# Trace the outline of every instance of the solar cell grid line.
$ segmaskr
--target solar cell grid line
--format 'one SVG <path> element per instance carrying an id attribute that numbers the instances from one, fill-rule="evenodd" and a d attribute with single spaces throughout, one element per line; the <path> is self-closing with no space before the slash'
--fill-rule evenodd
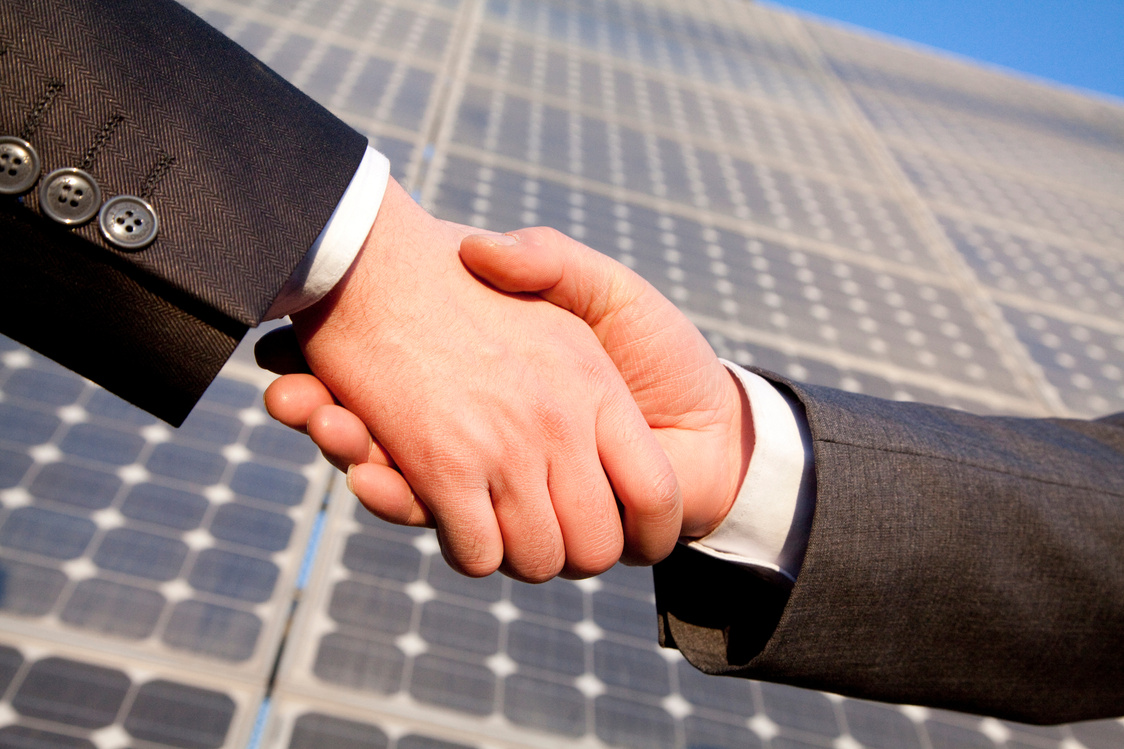
<path id="1" fill-rule="evenodd" d="M 0 633 L 0 746 L 52 749 L 119 749 L 128 745 L 148 749 L 242 749 L 250 737 L 264 685 L 231 681 L 215 675 L 179 670 L 93 648 L 36 639 L 32 636 Z"/>
<path id="2" fill-rule="evenodd" d="M 442 155 L 447 152 L 450 170 L 460 175 L 462 157 L 484 164 L 482 173 L 493 175 L 498 167 L 511 174 L 525 174 L 530 179 L 540 178 L 576 185 L 587 195 L 654 208 L 670 216 L 680 216 L 692 220 L 704 218 L 716 227 L 782 243 L 806 251 L 941 286 L 949 285 L 945 277 L 923 269 L 927 265 L 932 269 L 936 260 L 926 259 L 923 248 L 916 248 L 908 241 L 902 242 L 901 234 L 912 235 L 911 223 L 899 206 L 878 200 L 868 193 L 851 196 L 862 199 L 852 203 L 841 199 L 828 187 L 828 194 L 840 220 L 845 220 L 847 233 L 854 230 L 859 217 L 870 215 L 875 238 L 882 234 L 879 245 L 888 249 L 872 251 L 860 249 L 867 246 L 864 232 L 855 231 L 855 249 L 849 249 L 802 234 L 797 234 L 762 223 L 750 223 L 735 216 L 714 212 L 704 212 L 634 190 L 623 189 L 474 148 L 467 148 L 453 143 L 444 151 L 438 151 L 437 163 L 443 163 Z M 480 187 L 482 211 L 476 211 L 477 224 L 492 220 L 486 214 L 490 202 L 485 194 L 492 188 Z M 773 186 L 769 195 L 777 205 L 774 214 L 783 216 L 786 210 Z M 510 225 L 491 223 L 490 228 L 505 228 Z M 891 254 L 892 261 L 878 256 L 880 252 Z M 443 210 L 451 209 L 446 200 L 442 205 Z M 459 190 L 462 183 L 459 175 L 456 180 Z M 458 212 L 458 220 L 468 220 Z M 853 210 L 857 205 L 863 212 Z"/>
<path id="3" fill-rule="evenodd" d="M 734 696 L 697 706 L 699 688 L 712 697 L 726 688 L 743 695 L 749 683 L 722 680 L 700 687 L 692 677 L 680 677 L 682 657 L 656 648 L 650 572 L 619 567 L 598 579 L 576 583 L 559 580 L 540 587 L 520 584 L 494 576 L 477 581 L 460 578 L 439 559 L 432 535 L 392 528 L 367 516 L 343 491 L 333 496 L 323 552 L 289 642 L 275 694 L 280 703 L 303 702 L 307 712 L 360 715 L 384 733 L 397 724 L 420 726 L 472 743 L 493 741 L 503 746 L 552 746 L 565 737 L 567 746 L 659 745 L 686 746 L 686 735 L 700 732 L 749 734 L 746 719 L 754 707 Z M 295 719 L 281 710 L 273 718 L 272 734 L 282 747 Z"/>
<path id="4" fill-rule="evenodd" d="M 1027 132 L 1019 142 L 1021 150 L 1008 147 L 1004 140 L 974 142 L 956 129 L 956 134 L 947 138 L 955 143 L 932 146 L 898 137 L 886 138 L 896 150 L 916 152 L 920 159 L 932 159 L 969 167 L 982 168 L 1006 179 L 1023 180 L 1030 184 L 1058 190 L 1060 194 L 1097 203 L 1118 204 L 1121 184 L 1119 169 L 1124 163 L 1119 155 L 1099 149 L 1087 149 L 1080 146 L 1068 148 L 1045 138 L 1035 145 L 1033 135 Z M 865 95 L 862 106 L 871 111 L 871 97 Z"/>
<path id="5" fill-rule="evenodd" d="M 493 91 L 492 99 L 493 107 L 490 115 L 475 115 L 476 119 L 482 116 L 489 116 L 489 121 L 493 124 L 489 133 L 492 137 L 488 138 L 489 146 L 493 139 L 497 138 L 497 130 L 496 125 L 500 120 L 502 115 L 508 115 L 508 112 L 498 112 L 496 105 L 501 103 L 505 97 L 499 96 Z M 499 139 L 502 144 L 508 148 L 512 148 L 513 140 L 510 138 Z M 609 142 L 610 146 L 615 142 L 620 142 L 620 137 L 613 138 L 611 132 Z M 650 155 L 653 149 L 650 148 L 646 149 L 649 156 L 643 157 L 650 161 Z M 844 205 L 841 209 L 845 212 L 850 211 L 849 207 Z M 620 181 L 621 177 L 615 177 L 614 181 Z M 611 164 L 615 159 L 610 158 Z"/>
<path id="6" fill-rule="evenodd" d="M 432 122 L 437 83 L 445 79 L 451 57 L 450 33 L 459 22 L 458 3 L 346 3 L 321 17 L 316 6 L 301 6 L 317 24 L 285 15 L 284 9 L 271 6 L 248 8 L 228 0 L 211 0 L 192 7 L 255 53 L 268 52 L 271 39 L 288 39 L 306 54 L 289 55 L 295 68 L 289 73 L 300 81 L 304 90 L 372 139 L 372 143 L 392 159 L 392 175 L 408 186 L 416 181 L 422 161 L 426 136 Z M 265 34 L 270 24 L 281 30 Z M 271 46 L 280 49 L 286 46 L 275 42 Z M 327 27 L 318 26 L 328 19 Z"/>
<path id="7" fill-rule="evenodd" d="M 1043 228 L 950 205 L 933 205 L 932 209 L 938 220 L 945 221 L 953 220 L 977 226 L 988 231 L 1063 248 L 1072 253 L 1082 255 L 1099 262 L 1105 260 L 1113 263 L 1119 256 L 1112 246 L 1099 243 L 1081 237 L 1067 236 Z"/>
<path id="8" fill-rule="evenodd" d="M 642 50 L 634 30 L 624 25 L 623 16 L 631 11 L 631 5 L 612 6 L 615 12 L 606 15 L 605 6 L 599 5 L 591 12 L 589 21 L 583 16 L 579 33 L 583 34 L 580 46 L 571 52 L 586 55 L 600 52 L 616 66 L 641 71 L 664 80 L 695 86 L 721 86 L 729 89 L 729 74 L 719 67 L 735 50 L 722 48 L 722 55 L 715 61 L 708 57 L 696 59 L 711 61 L 706 71 L 708 79 L 696 79 L 684 74 L 685 69 L 663 69 L 646 56 L 655 53 L 649 38 L 645 37 L 647 44 Z M 498 21 L 523 34 L 533 33 L 535 26 L 532 17 L 540 11 L 534 10 L 539 4 L 524 5 L 504 4 L 496 7 L 496 12 L 488 15 L 485 22 Z M 700 55 L 712 54 L 706 48 L 693 43 L 681 55 L 689 61 Z M 541 37 L 541 43 L 551 48 L 563 48 L 567 46 L 554 35 Z M 771 64 L 764 60 L 759 60 L 762 65 Z"/>
<path id="9" fill-rule="evenodd" d="M 1112 203 L 1119 199 L 1110 193 L 1082 194 L 1044 178 L 1036 181 L 1019 180 L 987 169 L 986 164 L 959 167 L 937 155 L 923 159 L 906 145 L 895 148 L 895 157 L 905 166 L 907 173 L 919 186 L 928 201 L 952 201 L 972 208 L 957 210 L 958 216 L 1009 229 L 1015 233 L 1043 236 L 1054 243 L 1073 246 L 1075 234 L 1082 250 L 1097 255 L 1114 255 L 1115 214 Z M 1057 389 L 1066 407 L 1077 413 L 1096 414 L 1118 402 L 1113 381 L 1098 383 L 1109 396 L 1090 392 L 1096 379 L 1082 372 L 1064 372 L 1078 360 L 1070 353 L 1046 354 L 1034 330 L 1028 329 L 1023 318 L 1004 309 L 1002 314 L 1053 388 Z M 1094 329 L 1115 328 L 1114 320 L 1085 319 Z M 1051 288 L 1040 274 L 1028 274 L 1027 281 Z M 1110 361 L 1100 367 L 1111 379 L 1119 368 Z M 1114 348 L 1109 337 L 1109 347 L 1093 346 L 1100 356 Z M 1007 224 L 995 224 L 992 215 L 1006 216 Z M 1040 328 L 1050 327 L 1050 323 L 1037 316 Z M 1019 274 L 1012 274 L 1004 282 L 1009 286 Z M 947 213 L 952 212 L 938 203 L 934 207 Z M 1035 226 L 1029 228 L 1022 225 L 1024 221 Z M 1073 320 L 1069 312 L 1060 315 Z"/>
<path id="10" fill-rule="evenodd" d="M 268 676 L 291 599 L 291 589 L 328 469 L 304 440 L 270 422 L 261 405 L 261 376 L 239 379 L 229 367 L 180 430 L 175 431 L 58 366 L 4 339 L 0 359 L 0 448 L 6 457 L 0 499 L 0 572 L 5 577 L 0 603 L 0 632 L 76 644 L 136 660 L 219 674 L 253 684 Z"/>
<path id="11" fill-rule="evenodd" d="M 707 80 L 695 80 L 682 73 L 662 74 L 651 70 L 644 65 L 620 58 L 602 49 L 603 45 L 580 47 L 565 44 L 556 38 L 543 38 L 540 45 L 557 54 L 583 61 L 583 65 L 608 66 L 610 70 L 624 70 L 651 79 L 678 85 L 682 88 L 732 96 L 731 89 Z M 518 78 L 508 79 L 505 74 L 490 82 L 501 87 L 526 87 L 525 71 Z M 506 32 L 489 27 L 483 37 L 504 33 L 509 40 L 518 29 L 512 26 L 505 26 Z M 759 99 L 754 102 L 764 107 L 769 107 L 782 111 L 792 111 L 775 102 Z M 698 65 L 696 52 L 692 48 L 686 62 Z M 816 123 L 829 128 L 832 124 L 831 119 L 815 118 Z M 745 92 L 737 92 L 736 98 L 744 99 L 751 98 Z M 600 99 L 586 102 L 595 107 L 600 104 Z M 543 91 L 543 97 L 550 97 L 551 91 Z"/>
<path id="12" fill-rule="evenodd" d="M 682 58 L 687 61 L 687 79 L 705 79 L 700 66 L 701 61 L 709 57 L 721 83 L 726 87 L 742 91 L 755 90 L 769 98 L 805 110 L 821 111 L 825 115 L 832 115 L 822 91 L 807 74 L 807 63 L 782 35 L 763 34 L 763 16 L 748 13 L 745 5 L 723 3 L 717 6 L 715 16 L 707 25 L 711 38 L 719 41 L 717 46 L 703 42 L 676 45 Z M 678 41 L 673 34 L 657 35 L 651 44 L 656 59 L 665 62 L 656 69 L 662 72 L 679 72 L 666 63 L 668 46 Z M 634 6 L 638 16 L 643 17 L 650 6 L 639 4 Z M 759 43 L 763 37 L 771 41 L 765 48 Z M 676 18 L 687 16 L 680 9 Z"/>
<path id="13" fill-rule="evenodd" d="M 744 336 L 742 331 L 704 321 L 696 321 L 719 356 L 746 366 L 757 366 L 800 380 L 888 399 L 932 403 L 979 413 L 1034 414 L 1036 405 L 1028 401 L 1012 399 L 1008 395 L 983 388 L 973 389 L 940 380 L 911 377 L 909 370 L 897 370 L 883 366 L 873 367 L 856 358 L 834 360 L 827 358 L 806 356 L 783 340 L 757 340 L 752 336 Z"/>
<path id="14" fill-rule="evenodd" d="M 1071 90 L 1037 81 L 913 44 L 832 24 L 807 22 L 817 44 L 833 59 L 840 77 L 847 81 L 860 80 L 879 87 L 895 88 L 908 94 L 937 91 L 945 95 L 940 99 L 948 105 L 994 117 L 1006 117 L 1032 123 L 1031 114 L 1047 114 L 1060 118 L 1040 124 L 1060 124 L 1064 119 L 1075 125 L 1084 124 L 1107 133 L 1115 122 L 1119 131 L 1119 111 L 1111 103 Z M 1088 133 L 1072 131 L 1078 137 Z"/>
<path id="15" fill-rule="evenodd" d="M 805 182 L 781 172 L 781 186 L 788 190 L 792 184 L 798 192 L 803 191 L 801 211 L 811 211 L 813 222 L 806 231 L 813 237 L 826 237 L 866 252 L 876 251 L 912 263 L 924 257 L 910 248 L 913 232 L 904 216 L 893 203 L 880 200 L 870 193 L 845 190 L 831 183 Z M 752 213 L 745 203 L 745 195 L 738 178 L 741 172 L 754 184 L 754 191 L 761 195 L 762 209 L 775 218 L 764 218 L 786 228 L 792 225 L 771 171 L 763 166 L 742 168 L 727 158 L 728 172 L 722 177 L 713 170 L 703 176 L 712 182 L 711 197 L 718 191 L 717 183 L 724 179 L 729 199 L 737 204 L 730 206 L 729 214 L 749 219 Z M 501 109 L 507 97 L 492 95 L 490 111 L 483 112 L 476 104 L 484 98 L 480 89 L 469 86 L 467 103 L 471 115 L 462 110 L 456 133 L 456 141 L 486 144 L 501 134 L 499 123 L 515 113 Z M 619 132 L 609 121 L 608 144 L 610 166 L 619 160 L 613 156 L 614 144 L 620 142 Z M 518 131 L 507 130 L 506 151 L 517 147 Z M 694 215 L 690 206 L 675 204 L 671 209 Z M 869 233 L 859 219 L 869 214 L 872 229 Z M 498 157 L 484 155 L 489 152 L 485 148 L 478 158 L 500 161 Z M 617 171 L 609 181 L 619 183 L 626 180 Z M 449 151 L 464 152 L 460 146 L 452 145 Z M 643 194 L 641 185 L 636 185 L 638 197 Z M 550 167 L 537 167 L 545 174 Z M 512 153 L 511 158 L 518 160 L 519 154 Z M 487 138 L 481 136 L 481 130 L 486 130 Z M 561 175 L 562 170 L 550 169 Z M 772 201 L 766 207 L 765 199 Z"/>
<path id="16" fill-rule="evenodd" d="M 521 85 L 515 83 L 516 89 L 511 88 L 512 82 L 503 80 L 506 76 L 506 65 L 505 70 L 489 76 L 487 82 L 475 76 L 470 79 L 478 85 L 492 88 L 493 97 L 500 95 L 500 91 L 518 91 L 525 98 L 536 100 L 540 97 L 547 102 L 557 102 L 556 106 L 563 107 L 562 102 L 548 92 L 537 91 L 525 84 Z M 588 117 L 592 111 L 602 118 L 613 115 L 622 116 L 611 90 L 614 76 L 608 76 L 608 83 L 604 85 L 605 105 L 602 109 L 597 105 L 601 102 L 589 101 L 583 105 L 576 105 L 571 101 L 569 110 L 571 119 L 576 111 Z M 661 134 L 665 137 L 676 138 L 703 145 L 711 145 L 708 141 L 692 135 L 689 129 L 674 129 L 658 124 L 654 126 L 657 133 Z M 770 119 L 767 121 L 771 134 L 784 140 L 785 131 L 779 127 L 775 119 Z M 685 95 L 689 92 L 683 86 L 672 86 L 668 85 L 667 90 L 674 99 L 681 94 Z M 512 46 L 509 35 L 504 42 L 505 51 L 504 59 L 509 60 Z M 627 116 L 623 116 L 622 121 L 628 122 L 634 126 L 641 119 Z M 803 121 L 795 120 L 790 128 L 800 132 Z M 646 90 L 649 85 L 653 85 L 648 80 L 649 76 L 643 76 L 641 87 Z M 808 150 L 814 151 L 816 147 L 815 141 L 804 140 Z M 713 143 L 723 142 L 721 136 L 715 137 L 712 129 L 711 138 Z M 704 90 L 700 95 L 704 102 L 708 100 L 709 94 Z M 654 119 L 646 113 L 642 121 L 651 123 Z M 574 62 L 572 54 L 574 49 L 570 47 L 570 61 Z M 655 118 L 656 122 L 661 122 L 664 118 Z M 610 72 L 602 67 L 605 73 Z M 783 156 L 791 155 L 786 152 Z M 575 67 L 571 64 L 571 70 Z M 648 127 L 654 127 L 650 123 Z M 482 71 L 479 75 L 484 75 Z"/>
<path id="17" fill-rule="evenodd" d="M 843 83 L 836 80 L 833 89 L 858 132 L 863 134 L 872 152 L 886 170 L 888 179 L 900 191 L 905 204 L 919 223 L 927 242 L 961 291 L 963 301 L 972 311 L 977 324 L 991 344 L 1001 355 L 1006 375 L 1012 376 L 1012 385 L 1023 394 L 1040 401 L 1042 405 L 1055 413 L 1065 413 L 1065 407 L 1056 390 L 1046 379 L 1040 368 L 1017 339 L 1013 331 L 1005 324 L 995 303 L 988 296 L 971 269 L 942 232 L 931 210 L 894 156 L 878 138 L 875 130 L 864 117 Z M 829 75 L 828 62 L 814 46 L 813 38 L 806 29 L 809 24 L 798 25 L 794 22 L 790 27 L 806 43 L 809 54 L 820 59 L 824 74 Z"/>
<path id="18" fill-rule="evenodd" d="M 1069 141 L 1120 152 L 1123 133 L 1120 111 L 1108 103 L 1058 88 L 1050 88 L 1003 74 L 930 55 L 925 57 L 913 50 L 869 39 L 870 44 L 855 44 L 855 39 L 844 31 L 823 26 L 811 26 L 817 39 L 830 55 L 834 69 L 847 85 L 857 85 L 860 90 L 892 92 L 903 101 L 912 100 L 926 106 L 964 114 L 1063 138 Z M 863 60 L 874 51 L 878 51 L 872 58 L 887 57 L 881 66 Z"/>
<path id="19" fill-rule="evenodd" d="M 1080 142 L 1010 123 L 999 122 L 967 112 L 945 110 L 941 106 L 902 99 L 893 93 L 855 86 L 856 99 L 886 140 L 897 147 L 960 155 L 1022 173 L 1030 173 L 1042 178 L 1064 181 L 1070 189 L 1084 190 L 1103 195 L 1119 195 L 1124 183 L 1124 154 L 1095 144 Z"/>
<path id="20" fill-rule="evenodd" d="M 937 215 L 945 232 L 976 271 L 994 296 L 1016 306 L 1047 312 L 1052 316 L 1086 324 L 1111 332 L 1123 328 L 1121 311 L 1124 307 L 1124 258 L 1118 258 L 1105 251 L 1097 252 L 1089 245 L 1062 244 L 1041 237 L 1033 230 L 1015 232 L 999 229 L 962 218 Z"/>
<path id="21" fill-rule="evenodd" d="M 1075 236 L 1092 242 L 1116 247 L 1124 235 L 1124 208 L 1117 202 L 1071 195 L 1050 185 L 1028 183 L 1011 176 L 985 172 L 977 166 L 955 163 L 898 150 L 896 154 L 904 169 L 926 199 L 937 205 L 949 204 L 966 210 L 1001 217 L 1015 222 L 1038 227 L 1062 237 Z"/>
<path id="22" fill-rule="evenodd" d="M 1035 352 L 1035 359 L 1044 368 L 1046 375 L 1059 391 L 1066 403 L 1074 412 L 1094 416 L 1121 410 L 1124 406 L 1124 333 L 1118 325 L 1114 332 L 1106 332 L 1084 325 L 1067 323 L 1028 311 L 1003 308 L 1005 314 L 1027 347 Z"/>

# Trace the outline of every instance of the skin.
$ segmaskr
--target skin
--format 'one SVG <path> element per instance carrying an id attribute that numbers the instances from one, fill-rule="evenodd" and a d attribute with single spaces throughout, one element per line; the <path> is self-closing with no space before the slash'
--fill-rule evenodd
<path id="1" fill-rule="evenodd" d="M 542 581 L 561 573 L 574 578 L 601 573 L 621 558 L 644 565 L 665 556 L 675 544 L 681 524 L 681 500 L 672 468 L 598 339 L 579 319 L 541 299 L 495 292 L 470 275 L 457 255 L 462 240 L 476 230 L 432 218 L 392 181 L 367 241 L 346 277 L 321 302 L 293 316 L 293 332 L 315 379 L 283 380 L 269 389 L 266 406 L 287 425 L 304 427 L 338 465 L 358 463 L 365 467 L 351 472 L 352 486 L 372 512 L 392 522 L 435 526 L 446 560 L 465 575 L 480 576 L 500 570 L 520 580 Z M 324 408 L 338 400 L 337 411 Z"/>
<path id="2" fill-rule="evenodd" d="M 657 442 L 666 453 L 682 487 L 682 511 L 676 533 L 682 540 L 704 536 L 719 526 L 735 500 L 753 450 L 754 435 L 748 402 L 735 378 L 722 366 L 698 330 L 666 299 L 630 269 L 553 230 L 534 227 L 505 235 L 465 235 L 460 246 L 460 261 L 493 288 L 477 283 L 481 291 L 516 302 L 528 311 L 547 301 L 591 330 L 623 380 Z M 348 473 L 349 487 L 369 510 L 389 521 L 412 525 L 442 525 L 424 494 L 416 490 L 379 438 L 368 430 L 364 419 L 335 402 L 329 385 L 308 374 L 292 373 L 279 378 L 266 392 L 266 406 L 273 416 L 289 426 L 307 432 L 329 460 Z M 295 360 L 282 332 L 269 336 L 258 346 L 264 365 L 277 371 L 293 372 Z M 527 545 L 530 556 L 538 552 L 534 537 L 510 537 L 507 543 Z M 625 536 L 637 532 L 637 524 L 625 523 Z M 601 518 L 583 517 L 584 522 L 601 522 Z M 565 501 L 581 502 L 571 494 Z"/>

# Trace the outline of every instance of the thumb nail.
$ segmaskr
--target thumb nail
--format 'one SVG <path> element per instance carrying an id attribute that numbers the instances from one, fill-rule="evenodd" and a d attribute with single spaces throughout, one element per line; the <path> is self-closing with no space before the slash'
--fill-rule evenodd
<path id="1" fill-rule="evenodd" d="M 353 485 L 352 478 L 353 474 L 353 470 L 356 466 L 355 464 L 351 464 L 348 468 L 346 474 L 346 483 L 348 491 L 355 496 L 355 491 Z"/>
<path id="2" fill-rule="evenodd" d="M 495 244 L 507 246 L 511 246 L 516 244 L 520 241 L 518 237 L 510 234 L 503 234 L 499 235 L 494 235 L 489 238 Z"/>

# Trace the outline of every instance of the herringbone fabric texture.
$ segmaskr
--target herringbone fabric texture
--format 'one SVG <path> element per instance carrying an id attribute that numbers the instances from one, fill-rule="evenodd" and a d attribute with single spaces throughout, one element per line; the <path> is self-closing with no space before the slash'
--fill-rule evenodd
<path id="1" fill-rule="evenodd" d="M 125 279 L 177 308 L 189 324 L 160 321 L 172 329 L 150 334 L 147 339 L 178 338 L 188 346 L 152 346 L 151 375 L 162 379 L 143 397 L 126 384 L 137 377 L 117 371 L 136 365 L 124 360 L 88 365 L 82 356 L 65 357 L 68 365 L 140 404 L 174 421 L 183 405 L 167 410 L 157 391 L 168 387 L 167 400 L 183 403 L 198 396 L 171 372 L 191 369 L 193 381 L 210 381 L 223 357 L 195 355 L 216 335 L 236 341 L 247 326 L 256 324 L 329 218 L 363 154 L 366 140 L 205 23 L 171 0 L 89 0 L 78 4 L 53 0 L 13 0 L 0 6 L 0 132 L 27 138 L 41 154 L 44 175 L 60 167 L 82 167 L 98 181 L 104 199 L 120 194 L 145 194 L 160 218 L 160 233 L 152 246 L 130 254 L 113 248 L 101 238 L 96 220 L 74 229 L 40 222 L 37 192 L 3 202 L 4 217 L 24 227 L 5 242 L 4 252 L 54 253 L 61 245 L 85 254 L 92 285 L 105 284 L 105 299 L 93 304 L 91 295 L 56 294 L 52 327 L 27 318 L 15 330 L 6 315 L 3 330 L 38 350 L 59 349 L 69 319 L 79 318 L 93 340 L 85 349 L 98 352 L 97 339 L 118 337 L 107 329 L 132 313 L 147 325 L 157 324 L 147 311 L 120 305 L 139 303 L 139 295 L 117 295 Z M 60 263 L 13 263 L 41 275 Z M 30 282 L 37 289 L 63 288 L 64 278 Z M 36 246 L 20 244 L 34 234 Z"/>
<path id="2" fill-rule="evenodd" d="M 1030 722 L 1066 722 L 1118 715 L 1124 702 L 1124 511 L 1124 413 L 1092 422 L 983 417 L 935 406 L 887 401 L 831 389 L 787 383 L 805 404 L 816 453 L 817 511 L 800 576 L 787 601 L 769 595 L 758 583 L 684 548 L 655 568 L 662 641 L 675 645 L 696 665 L 708 672 L 740 675 L 873 699 L 930 705 Z"/>

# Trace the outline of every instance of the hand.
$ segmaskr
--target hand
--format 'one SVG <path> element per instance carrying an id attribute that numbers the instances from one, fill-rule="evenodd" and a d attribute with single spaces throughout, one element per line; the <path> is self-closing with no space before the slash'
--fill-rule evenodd
<path id="1" fill-rule="evenodd" d="M 627 384 L 632 395 L 675 470 L 683 498 L 683 522 L 680 534 L 684 540 L 706 536 L 720 524 L 734 503 L 749 464 L 755 439 L 749 403 L 735 377 L 721 364 L 701 333 L 675 306 L 639 275 L 608 257 L 550 228 L 531 228 L 499 236 L 474 235 L 464 238 L 460 257 L 468 269 L 504 292 L 533 293 L 581 318 L 593 330 Z"/>
<path id="2" fill-rule="evenodd" d="M 496 293 L 468 274 L 457 254 L 462 239 L 474 230 L 433 219 L 392 182 L 370 235 L 351 270 L 324 300 L 293 317 L 294 331 L 311 370 L 343 406 L 358 418 L 329 438 L 332 419 L 316 421 L 332 397 L 322 390 L 308 398 L 309 377 L 290 389 L 283 379 L 267 392 L 267 408 L 287 424 L 299 426 L 303 417 L 311 435 L 327 448 L 344 438 L 353 440 L 336 456 L 339 463 L 361 458 L 364 465 L 349 476 L 357 494 L 374 513 L 394 522 L 435 525 L 445 558 L 460 572 L 478 577 L 499 569 L 522 580 L 539 581 L 556 575 L 583 576 L 602 572 L 623 556 L 642 564 L 669 554 L 679 533 L 681 506 L 673 472 L 612 363 L 590 331 L 579 319 L 541 300 Z"/>
<path id="3" fill-rule="evenodd" d="M 683 539 L 702 537 L 717 527 L 732 506 L 752 453 L 754 436 L 750 411 L 741 389 L 694 326 L 649 284 L 627 268 L 550 229 L 527 229 L 502 238 L 469 235 L 462 243 L 461 256 L 467 266 L 496 287 L 511 292 L 533 292 L 582 318 L 591 326 L 622 375 L 676 471 L 683 494 L 683 520 L 679 533 Z M 354 416 L 331 404 L 331 395 L 312 377 L 289 374 L 272 385 L 273 412 L 294 427 L 305 426 L 327 457 L 341 466 L 363 462 L 369 450 L 379 451 Z M 348 474 L 355 493 L 378 505 L 381 488 L 368 480 L 364 465 L 355 465 Z M 424 506 L 413 509 L 422 516 Z"/>

